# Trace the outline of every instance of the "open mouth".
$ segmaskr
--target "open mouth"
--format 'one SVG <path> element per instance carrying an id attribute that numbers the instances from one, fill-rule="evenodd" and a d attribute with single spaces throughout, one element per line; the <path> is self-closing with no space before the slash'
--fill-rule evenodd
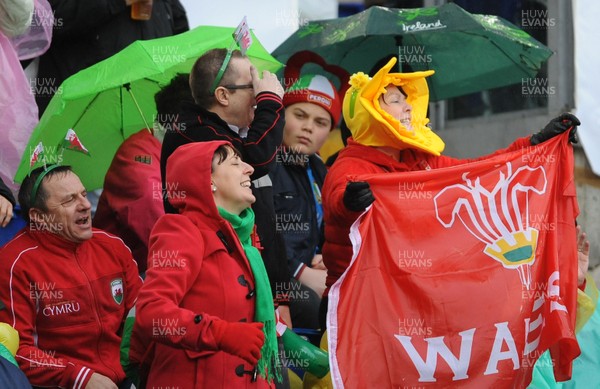
<path id="1" fill-rule="evenodd" d="M 77 219 L 75 223 L 78 225 L 84 226 L 87 225 L 90 219 L 89 215 L 84 217 L 81 217 Z"/>
<path id="2" fill-rule="evenodd" d="M 413 131 L 412 123 L 410 118 L 400 119 L 399 121 L 407 130 L 412 131 Z"/>
<path id="3" fill-rule="evenodd" d="M 251 181 L 249 180 L 243 182 L 241 182 L 240 185 L 245 188 L 250 188 L 251 186 Z"/>

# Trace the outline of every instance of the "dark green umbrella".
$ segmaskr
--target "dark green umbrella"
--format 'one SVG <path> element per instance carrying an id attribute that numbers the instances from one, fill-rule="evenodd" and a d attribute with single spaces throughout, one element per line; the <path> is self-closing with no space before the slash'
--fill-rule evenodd
<path id="1" fill-rule="evenodd" d="M 436 70 L 435 74 L 428 78 L 430 90 L 430 100 L 436 101 L 480 91 L 522 82 L 526 78 L 535 77 L 541 66 L 552 54 L 551 50 L 511 23 L 496 16 L 471 14 L 451 2 L 438 7 L 399 9 L 380 7 L 371 7 L 364 11 L 348 17 L 311 22 L 297 30 L 271 54 L 283 63 L 293 54 L 304 49 L 318 53 L 329 63 L 339 65 L 351 73 L 361 71 L 366 73 L 385 56 L 397 55 L 404 71 Z"/>
<path id="2" fill-rule="evenodd" d="M 67 78 L 62 84 L 33 131 L 15 177 L 15 182 L 21 182 L 31 169 L 47 163 L 59 163 L 71 165 L 82 181 L 87 190 L 102 188 L 105 174 L 119 145 L 131 135 L 145 128 L 152 128 L 156 113 L 154 95 L 178 73 L 188 73 L 199 56 L 212 48 L 233 48 L 235 44 L 232 35 L 236 28 L 209 26 L 200 26 L 181 34 L 157 39 L 134 42 L 116 54 Z M 252 32 L 253 42 L 246 54 L 257 69 L 275 72 L 283 66 L 271 56 Z M 90 151 L 87 155 L 58 147 L 63 141 L 69 129 L 73 129 L 81 142 Z M 32 152 L 41 141 L 44 147 L 44 154 L 32 168 L 29 163 Z"/>

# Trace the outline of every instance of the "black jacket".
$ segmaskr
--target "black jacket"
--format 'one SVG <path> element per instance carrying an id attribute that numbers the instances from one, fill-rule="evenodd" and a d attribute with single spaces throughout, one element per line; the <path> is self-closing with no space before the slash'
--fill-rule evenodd
<path id="1" fill-rule="evenodd" d="M 130 18 L 131 7 L 125 6 L 125 0 L 49 0 L 55 17 L 51 47 L 40 58 L 35 94 L 41 116 L 53 95 L 64 80 L 75 73 L 115 54 L 136 40 L 144 40 L 174 35 L 189 30 L 186 13 L 179 0 L 154 0 L 151 19 L 147 21 L 135 21 Z"/>
<path id="2" fill-rule="evenodd" d="M 324 237 L 323 226 L 318 226 L 315 201 L 305 163 L 309 163 L 320 192 L 323 185 L 326 173 L 326 167 L 318 155 L 309 156 L 293 153 L 286 149 L 281 149 L 277 156 L 275 167 L 270 174 L 272 179 L 276 218 L 276 229 L 283 234 L 286 246 L 290 275 L 298 277 L 303 267 L 302 264 L 310 267 L 311 261 L 316 252 L 320 252 Z"/>
<path id="3" fill-rule="evenodd" d="M 277 150 L 281 145 L 285 123 L 283 106 L 280 98 L 271 92 L 262 92 L 256 98 L 257 104 L 254 119 L 250 126 L 247 137 L 243 139 L 229 128 L 228 124 L 217 115 L 194 104 L 183 103 L 178 122 L 174 124 L 175 131 L 167 131 L 163 141 L 161 155 L 161 174 L 164 189 L 167 158 L 180 146 L 192 142 L 223 140 L 231 142 L 241 154 L 243 160 L 254 167 L 252 191 L 257 201 L 252 205 L 255 215 L 255 222 L 262 249 L 261 253 L 269 278 L 274 296 L 281 297 L 285 295 L 284 291 L 289 280 L 283 237 L 276 233 L 272 186 L 267 174 L 274 164 Z M 165 209 L 166 213 L 176 213 L 165 197 Z"/>
<path id="4" fill-rule="evenodd" d="M 241 154 L 243 161 L 253 166 L 255 170 L 251 179 L 256 179 L 268 174 L 274 164 L 276 153 L 282 142 L 285 123 L 284 108 L 279 97 L 271 92 L 262 92 L 256 98 L 257 107 L 246 138 L 242 138 L 230 128 L 228 124 L 216 114 L 194 104 L 187 102 L 182 103 L 182 111 L 178 117 L 178 123 L 174 123 L 174 130 L 166 133 L 163 141 L 161 155 L 161 173 L 164 187 L 164 176 L 167 158 L 181 145 L 192 142 L 221 140 L 231 142 Z M 173 208 L 166 209 L 167 213 Z"/>

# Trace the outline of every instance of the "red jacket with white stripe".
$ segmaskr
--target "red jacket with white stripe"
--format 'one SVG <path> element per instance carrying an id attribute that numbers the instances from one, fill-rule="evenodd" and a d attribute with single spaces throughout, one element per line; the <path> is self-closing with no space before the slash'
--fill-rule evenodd
<path id="1" fill-rule="evenodd" d="M 134 305 L 142 282 L 138 275 L 137 266 L 129 250 L 119 238 L 94 228 L 92 238 L 80 244 L 67 241 L 53 233 L 25 229 L 0 250 L 0 300 L 5 306 L 0 311 L 0 320 L 9 323 L 20 333 L 20 345 L 16 358 L 20 367 L 34 386 L 72 388 L 84 388 L 94 372 L 107 376 L 117 384 L 125 378 L 120 362 L 120 348 L 122 325 L 129 309 Z"/>

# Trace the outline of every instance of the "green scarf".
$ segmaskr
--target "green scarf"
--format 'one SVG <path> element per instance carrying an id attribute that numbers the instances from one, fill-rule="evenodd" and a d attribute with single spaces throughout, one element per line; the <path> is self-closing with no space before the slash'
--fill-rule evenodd
<path id="1" fill-rule="evenodd" d="M 261 350 L 261 356 L 257 366 L 259 374 L 270 382 L 273 380 L 274 372 L 278 382 L 282 382 L 279 365 L 277 337 L 275 327 L 275 317 L 272 293 L 267 273 L 263 261 L 259 252 L 251 243 L 251 234 L 254 226 L 255 216 L 253 210 L 250 208 L 245 209 L 239 216 L 230 213 L 218 206 L 219 215 L 229 222 L 230 222 L 240 241 L 250 265 L 251 270 L 254 276 L 256 296 L 255 309 L 255 321 L 264 323 L 263 331 L 265 336 L 265 342 Z"/>

